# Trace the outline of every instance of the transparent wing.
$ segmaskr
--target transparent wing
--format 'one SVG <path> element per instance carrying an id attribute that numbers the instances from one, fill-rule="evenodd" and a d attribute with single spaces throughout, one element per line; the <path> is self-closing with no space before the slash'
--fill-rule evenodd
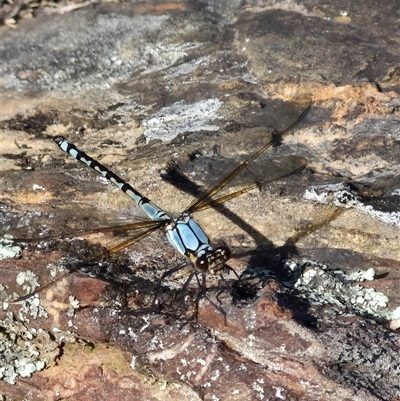
<path id="1" fill-rule="evenodd" d="M 212 201 L 212 198 L 224 188 L 240 173 L 251 163 L 270 147 L 279 143 L 283 136 L 292 130 L 306 115 L 312 106 L 308 106 L 289 126 L 280 132 L 275 133 L 269 141 L 257 151 L 235 168 L 228 173 L 225 177 L 207 191 L 192 202 L 184 211 L 188 213 L 191 213 L 211 207 L 216 204 L 220 204 L 226 201 L 242 194 L 260 185 L 260 183 L 251 185 L 246 189 L 231 194 L 231 195 L 222 197 L 216 200 Z M 299 162 L 299 166 L 295 167 L 292 171 L 288 171 L 273 178 L 265 178 L 262 185 L 277 179 L 285 177 L 296 172 L 300 171 L 305 167 L 306 163 L 305 158 L 303 161 Z"/>
<path id="2" fill-rule="evenodd" d="M 270 160 L 266 163 L 269 171 L 267 176 L 261 181 L 257 181 L 250 185 L 246 186 L 243 188 L 220 197 L 216 199 L 209 198 L 204 200 L 201 204 L 198 204 L 193 212 L 204 210 L 221 204 L 245 193 L 253 189 L 260 188 L 275 181 L 279 180 L 302 171 L 307 165 L 307 159 L 299 156 L 291 156 L 278 159 Z"/>
<path id="3" fill-rule="evenodd" d="M 152 226 L 145 228 L 140 229 L 136 234 L 131 236 L 127 239 L 110 248 L 98 255 L 92 258 L 88 258 L 76 263 L 69 267 L 69 271 L 56 279 L 45 285 L 41 287 L 36 291 L 21 297 L 17 298 L 14 302 L 19 302 L 27 299 L 38 293 L 42 292 L 52 286 L 57 282 L 61 280 L 69 275 L 73 272 L 78 270 L 82 267 L 95 263 L 99 262 L 121 250 L 139 241 L 153 232 L 159 229 L 162 223 L 163 222 L 156 222 L 152 221 Z M 104 232 L 115 231 L 114 228 L 116 227 L 104 227 L 104 228 L 93 230 L 90 233 Z M 128 226 L 130 230 L 134 224 L 129 224 L 124 226 L 125 228 Z M 120 225 L 119 229 L 123 230 Z M 89 234 L 89 232 L 84 233 Z"/>

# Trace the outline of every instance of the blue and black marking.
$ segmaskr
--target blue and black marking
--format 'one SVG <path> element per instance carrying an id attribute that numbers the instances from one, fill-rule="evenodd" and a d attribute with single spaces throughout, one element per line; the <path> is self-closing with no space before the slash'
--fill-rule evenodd
<path id="1" fill-rule="evenodd" d="M 230 253 L 227 247 L 223 247 L 215 248 L 211 245 L 208 237 L 202 229 L 192 218 L 188 213 L 183 213 L 179 218 L 175 219 L 136 190 L 129 184 L 106 167 L 86 154 L 62 136 L 58 136 L 53 139 L 63 151 L 70 154 L 74 158 L 90 167 L 103 176 L 120 189 L 136 202 L 153 221 L 165 221 L 165 225 L 161 225 L 164 229 L 168 240 L 173 247 L 182 255 L 188 257 L 199 272 L 205 273 L 209 270 L 218 271 L 224 267 L 224 263 L 229 259 Z"/>

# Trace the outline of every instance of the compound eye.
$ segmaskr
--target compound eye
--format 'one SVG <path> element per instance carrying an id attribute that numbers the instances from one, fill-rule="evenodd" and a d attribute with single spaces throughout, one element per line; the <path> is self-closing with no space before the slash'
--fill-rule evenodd
<path id="1" fill-rule="evenodd" d="M 203 256 L 198 257 L 195 262 L 195 266 L 198 271 L 202 273 L 206 273 L 209 267 L 209 263 L 208 259 L 206 255 L 201 255 Z"/>

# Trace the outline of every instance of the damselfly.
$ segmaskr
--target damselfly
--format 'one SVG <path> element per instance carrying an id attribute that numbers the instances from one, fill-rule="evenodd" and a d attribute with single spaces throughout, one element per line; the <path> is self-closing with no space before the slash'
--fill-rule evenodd
<path id="1" fill-rule="evenodd" d="M 82 151 L 62 136 L 52 138 L 62 150 L 68 153 L 74 158 L 92 168 L 116 186 L 137 203 L 148 216 L 149 220 L 117 226 L 100 228 L 92 231 L 96 232 L 135 231 L 128 239 L 110 248 L 95 259 L 81 261 L 74 270 L 78 270 L 79 266 L 100 261 L 143 239 L 151 233 L 159 229 L 163 230 L 170 244 L 182 255 L 187 258 L 187 262 L 166 271 L 160 278 L 159 285 L 166 277 L 191 264 L 193 268 L 183 287 L 187 287 L 195 276 L 205 292 L 206 288 L 206 274 L 222 275 L 223 270 L 234 271 L 227 263 L 231 256 L 230 249 L 225 245 L 214 247 L 206 234 L 200 226 L 192 217 L 193 213 L 217 206 L 242 194 L 271 182 L 299 172 L 307 166 L 307 160 L 302 157 L 292 156 L 290 164 L 272 175 L 268 175 L 260 182 L 256 182 L 241 189 L 215 199 L 215 196 L 251 163 L 270 147 L 276 144 L 303 119 L 309 110 L 310 105 L 299 116 L 296 120 L 285 129 L 274 134 L 266 144 L 231 171 L 215 185 L 196 199 L 176 218 L 171 215 L 144 196 L 116 174 Z M 47 284 L 39 290 L 43 291 L 55 282 Z M 18 299 L 18 301 L 28 298 L 34 294 L 29 294 Z"/>

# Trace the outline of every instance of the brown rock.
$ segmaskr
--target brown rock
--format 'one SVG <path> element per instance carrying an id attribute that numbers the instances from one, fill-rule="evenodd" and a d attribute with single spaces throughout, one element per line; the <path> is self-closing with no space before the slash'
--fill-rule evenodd
<path id="1" fill-rule="evenodd" d="M 395 310 L 399 305 L 400 250 L 399 245 L 399 47 L 394 39 L 397 26 L 394 0 L 379 4 L 365 0 L 352 4 L 313 1 L 300 4 L 250 1 L 246 2 L 95 4 L 73 12 L 21 21 L 14 29 L 2 26 L 2 137 L 0 182 L 2 233 L 17 236 L 14 246 L 23 246 L 21 259 L 12 244 L 2 242 L 0 295 L 4 302 L 35 287 L 35 274 L 42 287 L 61 275 L 60 266 L 73 268 L 82 260 L 92 260 L 125 238 L 122 234 L 98 233 L 74 239 L 75 233 L 137 220 L 143 216 L 132 200 L 59 150 L 51 138 L 61 134 L 121 176 L 157 204 L 178 215 L 198 193 L 266 143 L 275 130 L 283 129 L 296 120 L 310 98 L 313 108 L 295 131 L 253 165 L 249 179 L 261 182 L 271 170 L 265 158 L 296 155 L 308 158 L 308 169 L 194 216 L 214 241 L 228 244 L 235 255 L 229 263 L 242 277 L 238 285 L 233 274 L 208 278 L 208 298 L 200 297 L 196 279 L 184 294 L 179 292 L 191 268 L 166 278 L 158 294 L 159 307 L 150 308 L 161 274 L 183 261 L 157 232 L 101 263 L 90 264 L 83 270 L 103 280 L 73 274 L 44 289 L 37 300 L 11 305 L 1 313 L 0 348 L 2 355 L 0 391 L 4 399 L 69 400 L 161 400 L 256 400 L 260 399 L 337 400 L 396 400 L 400 395 L 399 340 Z M 17 20 L 18 8 L 6 8 L 0 17 Z M 250 181 L 246 175 L 231 183 L 236 190 Z M 15 385 L 10 384 L 19 364 L 26 377 L 17 376 Z M 46 369 L 41 370 L 40 358 L 46 358 Z M 33 360 L 30 346 L 38 352 Z"/>

